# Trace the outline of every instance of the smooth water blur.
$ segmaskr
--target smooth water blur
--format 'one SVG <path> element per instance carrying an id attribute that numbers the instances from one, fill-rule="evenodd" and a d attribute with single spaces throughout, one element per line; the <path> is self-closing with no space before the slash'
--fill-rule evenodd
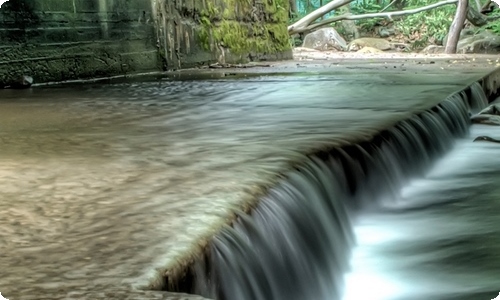
<path id="1" fill-rule="evenodd" d="M 0 269 L 10 271 L 0 278 L 1 291 L 16 298 L 34 293 L 18 285 L 20 281 L 49 295 L 49 290 L 99 288 L 134 285 L 147 288 L 153 281 L 159 289 L 158 278 L 166 270 L 195 253 L 200 239 L 214 234 L 232 213 L 232 209 L 244 206 L 262 186 L 267 186 L 294 161 L 301 161 L 306 151 L 368 136 L 407 116 L 411 111 L 431 106 L 472 80 L 461 75 L 436 85 L 437 75 L 422 74 L 408 77 L 378 74 L 361 75 L 354 72 L 340 76 L 265 76 L 247 79 L 192 81 L 159 81 L 66 86 L 25 90 L 0 90 L 0 248 Z"/>
<path id="2" fill-rule="evenodd" d="M 415 179 L 403 188 L 400 199 L 396 202 L 386 206 L 383 212 L 365 214 L 360 216 L 354 228 L 358 243 L 352 257 L 353 271 L 346 276 L 347 288 L 344 300 L 358 300 L 363 299 L 378 300 L 457 299 L 486 300 L 493 299 L 500 291 L 500 144 L 485 142 L 472 142 L 475 137 L 484 135 L 500 138 L 500 127 L 473 125 L 469 137 L 459 140 L 454 149 L 436 163 L 424 178 Z"/>
<path id="3" fill-rule="evenodd" d="M 102 85 L 67 86 L 16 91 L 0 90 L 0 270 L 9 270 L 0 276 L 0 289 L 8 298 L 21 299 L 42 295 L 51 299 L 61 291 L 104 291 L 118 287 L 162 288 L 165 272 L 193 259 L 203 244 L 199 241 L 213 236 L 233 215 L 233 211 L 250 203 L 263 188 L 276 183 L 278 175 L 290 170 L 291 164 L 305 160 L 304 153 L 365 139 L 422 109 L 431 107 L 478 78 L 479 74 L 467 75 L 442 71 L 404 76 L 386 73 L 361 74 L 355 69 L 351 74 L 329 75 L 264 76 L 259 78 L 232 80 L 134 82 Z M 317 195 L 324 192 L 320 184 Z M 320 239 L 314 239 L 319 244 L 325 243 Z M 324 211 L 320 205 L 315 210 Z M 307 232 L 300 237 L 308 238 Z"/>

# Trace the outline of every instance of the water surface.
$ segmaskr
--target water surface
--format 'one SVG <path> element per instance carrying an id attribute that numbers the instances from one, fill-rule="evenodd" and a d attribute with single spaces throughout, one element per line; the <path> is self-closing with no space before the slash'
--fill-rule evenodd
<path id="1" fill-rule="evenodd" d="M 300 161 L 304 152 L 321 147 L 328 147 L 366 138 L 417 111 L 432 106 L 476 78 L 476 74 L 463 75 L 438 70 L 405 77 L 389 74 L 361 74 L 354 72 L 339 75 L 266 76 L 242 80 L 172 81 L 134 82 L 103 85 L 67 86 L 20 91 L 0 90 L 0 269 L 5 270 L 0 277 L 0 287 L 3 294 L 18 299 L 71 290 L 104 290 L 121 286 L 146 286 L 180 259 L 194 253 L 201 238 L 211 236 L 229 216 L 232 208 L 240 207 L 264 186 L 271 184 L 278 174 L 289 168 L 291 162 Z"/>
<path id="2" fill-rule="evenodd" d="M 387 205 L 383 212 L 372 212 L 361 215 L 355 228 L 358 243 L 352 258 L 353 270 L 347 277 L 347 289 L 344 300 L 370 299 L 374 300 L 461 299 L 492 299 L 499 295 L 500 288 L 500 144 L 484 142 L 472 142 L 476 136 L 485 135 L 498 138 L 500 134 L 498 126 L 472 125 L 470 137 L 458 140 L 453 150 L 437 162 L 425 177 L 412 180 L 401 192 L 401 196 L 397 201 Z"/>

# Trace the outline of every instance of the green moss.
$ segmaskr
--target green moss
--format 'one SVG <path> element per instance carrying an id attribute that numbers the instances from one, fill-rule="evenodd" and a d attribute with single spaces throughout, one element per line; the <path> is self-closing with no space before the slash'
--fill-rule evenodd
<path id="1" fill-rule="evenodd" d="M 268 2 L 270 1 L 264 1 L 265 7 L 265 13 L 269 15 L 271 20 L 274 22 L 279 23 L 285 23 L 285 25 L 288 21 L 289 1 L 287 0 L 275 0 L 270 3 Z"/>
<path id="2" fill-rule="evenodd" d="M 250 24 L 241 22 L 241 20 L 246 19 L 253 11 L 253 1 L 249 0 L 223 0 L 222 4 L 218 6 L 211 1 L 207 1 L 206 7 L 201 14 L 200 21 L 200 28 L 198 32 L 199 41 L 202 47 L 206 50 L 213 50 L 214 45 L 220 45 L 228 49 L 234 54 L 257 53 L 275 53 L 284 51 L 290 49 L 289 37 L 286 26 L 288 21 L 288 0 L 282 0 L 264 1 L 264 13 L 268 22 L 263 22 Z"/>
<path id="3" fill-rule="evenodd" d="M 220 44 L 224 47 L 230 49 L 233 53 L 238 54 L 245 53 L 243 52 L 248 51 L 248 45 L 249 31 L 247 27 L 243 25 L 236 21 L 230 21 L 224 20 L 217 26 L 213 28 L 213 38 L 215 42 Z"/>

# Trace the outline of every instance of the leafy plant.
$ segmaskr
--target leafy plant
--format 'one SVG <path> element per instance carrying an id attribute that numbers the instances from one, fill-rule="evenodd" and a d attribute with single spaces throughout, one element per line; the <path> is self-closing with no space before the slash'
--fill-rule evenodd
<path id="1" fill-rule="evenodd" d="M 420 48 L 424 45 L 430 43 L 434 43 L 442 41 L 448 32 L 455 13 L 456 6 L 448 5 L 449 6 L 444 6 L 412 15 L 408 15 L 395 22 L 395 27 L 409 42 L 413 44 L 414 48 Z M 438 0 L 408 0 L 407 5 L 405 9 L 412 9 L 432 4 L 438 2 Z"/>
<path id="2" fill-rule="evenodd" d="M 390 22 L 398 34 L 396 36 L 401 42 L 410 43 L 412 48 L 421 48 L 430 43 L 441 43 L 447 34 L 454 16 L 456 8 L 456 5 L 447 5 L 415 14 L 396 17 L 392 20 L 377 18 L 356 20 L 355 23 L 360 30 L 368 34 L 376 32 L 378 26 L 387 26 Z M 406 10 L 418 8 L 432 4 L 441 1 L 439 0 L 357 0 L 349 4 L 351 13 L 357 15 L 363 14 L 395 11 L 402 9 Z M 297 0 L 298 7 L 314 9 L 319 8 L 318 3 L 325 4 L 331 0 Z M 496 33 L 500 33 L 500 20 L 497 22 L 490 22 L 486 28 Z M 294 21 L 309 12 L 301 10 Z M 337 9 L 336 15 L 343 13 L 341 9 Z M 336 23 L 335 27 L 341 30 L 341 26 Z"/>
<path id="3" fill-rule="evenodd" d="M 500 19 L 497 19 L 497 20 L 490 22 L 486 25 L 482 27 L 480 28 L 484 30 L 489 30 L 496 34 L 499 34 L 500 36 Z M 495 17 L 500 17 L 500 9 L 498 9 L 494 11 L 488 16 Z"/>

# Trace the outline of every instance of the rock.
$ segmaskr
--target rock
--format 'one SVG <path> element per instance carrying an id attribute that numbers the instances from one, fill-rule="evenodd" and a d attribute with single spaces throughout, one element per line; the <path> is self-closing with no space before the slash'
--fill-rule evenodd
<path id="1" fill-rule="evenodd" d="M 390 36 L 391 34 L 389 30 L 387 28 L 383 27 L 379 27 L 377 31 L 378 31 L 378 35 L 382 38 L 386 38 Z"/>
<path id="2" fill-rule="evenodd" d="M 474 29 L 468 28 L 464 28 L 460 33 L 460 38 L 458 39 L 462 39 L 466 37 L 474 35 Z M 444 37 L 442 41 L 442 45 L 445 46 L 447 42 L 448 36 L 448 32 Z"/>
<path id="3" fill-rule="evenodd" d="M 352 41 L 347 47 L 348 51 L 357 51 L 365 47 L 369 47 L 384 51 L 384 50 L 388 50 L 392 49 L 392 47 L 391 43 L 384 39 L 378 38 L 360 38 Z"/>
<path id="4" fill-rule="evenodd" d="M 343 51 L 347 48 L 347 44 L 343 37 L 338 34 L 336 30 L 330 26 L 326 28 L 322 28 L 306 35 L 302 47 L 318 50 L 324 51 L 329 50 L 339 50 Z"/>
<path id="5" fill-rule="evenodd" d="M 292 50 L 295 52 L 319 52 L 319 50 L 309 48 L 301 47 L 296 47 Z"/>
<path id="6" fill-rule="evenodd" d="M 478 124 L 493 125 L 500 126 L 500 116 L 496 115 L 484 114 L 477 114 L 479 115 L 472 116 L 471 119 L 472 123 Z"/>
<path id="7" fill-rule="evenodd" d="M 421 53 L 432 54 L 444 53 L 445 47 L 443 46 L 434 45 L 430 45 L 426 47 L 421 51 Z"/>
<path id="8" fill-rule="evenodd" d="M 23 89 L 31 87 L 31 86 L 33 83 L 33 79 L 31 76 L 23 75 L 13 80 L 8 83 L 7 87 L 14 89 Z"/>
<path id="9" fill-rule="evenodd" d="M 500 104 L 493 104 L 489 106 L 482 110 L 477 114 L 481 115 L 500 115 Z"/>
<path id="10" fill-rule="evenodd" d="M 352 20 L 343 20 L 339 22 L 342 30 L 343 36 L 349 39 L 350 40 L 355 39 L 360 37 L 359 31 L 357 27 L 355 22 Z"/>
<path id="11" fill-rule="evenodd" d="M 357 53 L 382 53 L 385 52 L 381 50 L 376 48 L 370 47 L 363 47 L 363 48 L 357 51 Z"/>
<path id="12" fill-rule="evenodd" d="M 488 136 L 480 136 L 476 137 L 473 141 L 474 142 L 481 141 L 485 141 L 497 143 L 500 143 L 500 140 L 492 138 Z"/>
<path id="13" fill-rule="evenodd" d="M 457 49 L 457 53 L 481 53 L 485 54 L 490 53 L 496 53 L 500 52 L 500 36 L 493 33 L 489 31 L 484 31 L 473 36 L 463 38 L 458 42 Z"/>
<path id="14" fill-rule="evenodd" d="M 457 48 L 457 53 L 473 53 L 494 54 L 500 52 L 500 36 L 493 33 L 489 31 L 485 31 L 472 36 L 473 32 L 470 28 L 469 30 L 464 30 L 461 34 L 461 38 L 458 43 Z M 445 46 L 430 45 L 421 51 L 424 53 L 435 54 L 438 53 L 444 53 Z M 447 37 L 443 41 L 443 45 L 445 45 Z"/>

